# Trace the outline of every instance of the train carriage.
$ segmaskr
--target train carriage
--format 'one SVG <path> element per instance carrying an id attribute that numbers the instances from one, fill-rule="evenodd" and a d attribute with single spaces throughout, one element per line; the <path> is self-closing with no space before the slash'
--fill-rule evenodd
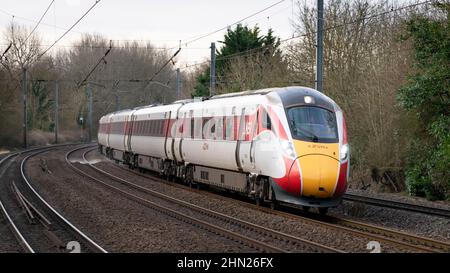
<path id="1" fill-rule="evenodd" d="M 349 172 L 349 154 L 345 122 L 342 111 L 334 101 L 316 90 L 303 87 L 287 87 L 266 89 L 221 95 L 207 99 L 179 101 L 169 105 L 151 106 L 109 114 L 100 119 L 99 141 L 100 151 L 113 159 L 121 161 L 135 168 L 142 168 L 158 171 L 165 175 L 177 177 L 188 183 L 198 183 L 207 184 L 245 194 L 257 200 L 270 203 L 285 202 L 308 207 L 318 207 L 323 214 L 327 208 L 338 204 L 346 188 L 346 183 Z"/>

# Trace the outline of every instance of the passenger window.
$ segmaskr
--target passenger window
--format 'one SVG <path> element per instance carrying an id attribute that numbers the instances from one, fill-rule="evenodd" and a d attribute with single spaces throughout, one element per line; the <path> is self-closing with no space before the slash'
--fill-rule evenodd
<path id="1" fill-rule="evenodd" d="M 246 130 L 246 124 L 248 121 L 248 117 L 245 116 L 245 108 L 243 108 L 241 112 L 241 114 L 239 118 L 239 123 L 238 140 L 245 140 Z"/>
<path id="2" fill-rule="evenodd" d="M 270 118 L 266 110 L 264 109 L 261 114 L 261 122 L 262 128 L 270 130 L 272 129 L 272 123 Z"/>
<path id="3" fill-rule="evenodd" d="M 222 140 L 223 138 L 223 117 L 218 117 L 215 119 L 215 123 L 216 127 L 215 129 L 216 133 L 215 136 L 217 140 Z"/>
<path id="4" fill-rule="evenodd" d="M 214 128 L 210 127 L 211 126 L 210 123 L 211 118 L 209 117 L 205 117 L 203 118 L 202 119 L 202 128 L 203 132 L 202 139 L 212 139 L 212 134 L 211 136 L 212 130 Z M 208 127 L 210 128 L 207 128 L 207 124 L 208 125 Z"/>
<path id="5" fill-rule="evenodd" d="M 194 121 L 194 125 L 195 133 L 194 135 L 196 139 L 202 139 L 202 118 L 195 118 Z"/>
<path id="6" fill-rule="evenodd" d="M 232 116 L 230 117 L 226 117 L 226 140 L 234 140 L 234 117 Z"/>

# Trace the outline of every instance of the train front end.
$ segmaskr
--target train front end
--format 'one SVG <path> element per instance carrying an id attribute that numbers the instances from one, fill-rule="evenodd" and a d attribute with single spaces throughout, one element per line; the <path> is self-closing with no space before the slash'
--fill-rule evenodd
<path id="1" fill-rule="evenodd" d="M 316 90 L 302 87 L 290 87 L 278 92 L 284 107 L 287 124 L 285 130 L 289 132 L 286 140 L 280 140 L 282 149 L 285 155 L 286 178 L 275 179 L 272 184 L 277 200 L 304 206 L 305 208 L 318 207 L 321 212 L 326 212 L 327 207 L 334 207 L 338 205 L 346 189 L 349 172 L 349 149 L 347 138 L 346 126 L 342 111 L 334 101 Z"/>

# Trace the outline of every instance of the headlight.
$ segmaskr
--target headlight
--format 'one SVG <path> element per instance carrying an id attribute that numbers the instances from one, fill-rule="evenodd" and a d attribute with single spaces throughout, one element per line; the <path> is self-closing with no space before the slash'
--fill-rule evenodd
<path id="1" fill-rule="evenodd" d="M 342 160 L 346 160 L 348 156 L 349 148 L 348 144 L 345 144 L 341 146 L 340 155 L 340 159 Z"/>
<path id="2" fill-rule="evenodd" d="M 295 158 L 295 150 L 293 145 L 292 142 L 284 140 L 280 140 L 280 144 L 283 151 L 286 155 L 292 158 Z"/>

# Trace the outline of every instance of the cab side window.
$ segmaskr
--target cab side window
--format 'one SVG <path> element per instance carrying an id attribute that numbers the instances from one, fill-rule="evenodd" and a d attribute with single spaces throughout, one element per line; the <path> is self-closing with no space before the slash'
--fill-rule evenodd
<path id="1" fill-rule="evenodd" d="M 271 130 L 272 128 L 272 123 L 270 118 L 266 110 L 264 108 L 261 113 L 261 125 L 263 129 Z"/>

